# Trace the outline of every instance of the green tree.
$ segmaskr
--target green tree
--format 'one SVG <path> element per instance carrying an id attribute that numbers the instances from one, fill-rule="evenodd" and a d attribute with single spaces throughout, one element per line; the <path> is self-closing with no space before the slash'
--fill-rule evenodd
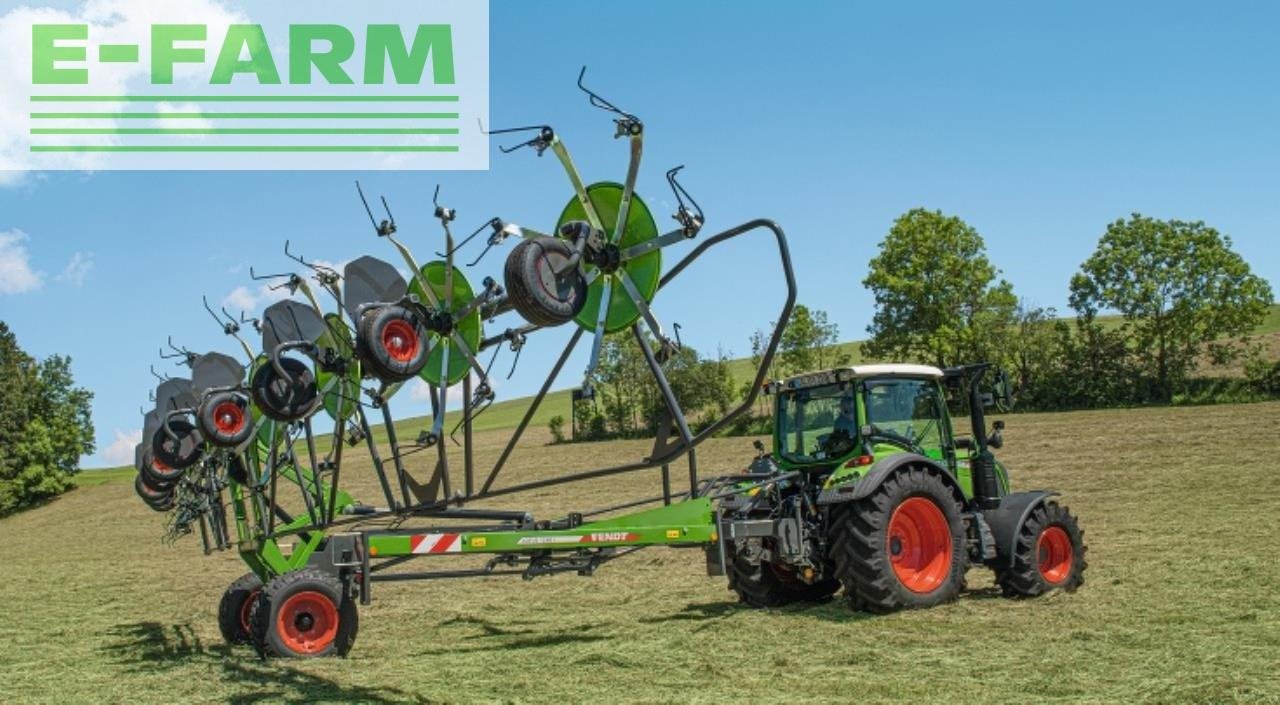
<path id="1" fill-rule="evenodd" d="M 1247 263 L 1231 249 L 1231 240 L 1202 222 L 1161 221 L 1136 214 L 1109 224 L 1094 253 L 1083 264 L 1070 283 L 1070 303 L 1084 321 L 1092 321 L 1099 311 L 1117 311 L 1124 319 L 1124 329 L 1144 371 L 1154 382 L 1154 398 L 1169 402 L 1176 387 L 1184 382 L 1195 366 L 1197 355 L 1210 348 L 1220 360 L 1228 349 L 1215 343 L 1222 338 L 1246 334 L 1261 322 L 1274 298 L 1269 283 L 1252 273 Z"/>
<path id="2" fill-rule="evenodd" d="M 4 322 L 0 322 L 0 516 L 55 496 L 71 486 L 70 477 L 77 472 L 80 455 L 94 452 L 93 431 L 90 419 L 91 392 L 75 386 L 70 370 L 70 358 L 52 355 L 40 363 L 20 349 L 12 332 Z"/>
<path id="3" fill-rule="evenodd" d="M 941 366 L 979 360 L 1002 361 L 1005 339 L 1015 316 L 1017 301 L 1009 282 L 996 279 L 999 272 L 986 257 L 984 241 L 976 230 L 957 217 L 923 209 L 913 209 L 896 220 L 880 247 L 880 252 L 870 263 L 869 273 L 863 282 L 875 296 L 876 310 L 867 332 L 872 336 L 863 346 L 864 354 L 871 358 L 922 361 Z"/>

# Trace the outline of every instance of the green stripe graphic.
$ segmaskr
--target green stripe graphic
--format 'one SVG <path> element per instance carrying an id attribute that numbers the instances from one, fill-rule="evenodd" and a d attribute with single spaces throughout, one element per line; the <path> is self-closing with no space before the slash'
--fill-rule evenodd
<path id="1" fill-rule="evenodd" d="M 34 152 L 249 152 L 459 152 L 457 145 L 242 145 L 50 145 L 32 145 L 30 151 Z"/>
<path id="2" fill-rule="evenodd" d="M 165 102 L 169 101 L 192 102 L 458 102 L 458 96 L 440 95 L 382 95 L 360 96 L 347 95 L 337 96 L 311 95 L 262 96 L 254 95 L 182 95 L 166 96 L 144 95 L 101 95 L 87 96 L 65 95 L 39 95 L 30 97 L 32 102 Z"/>
<path id="3" fill-rule="evenodd" d="M 133 119 L 265 119 L 457 119 L 459 113 L 383 113 L 377 112 L 367 113 L 325 112 L 321 113 L 301 112 L 194 112 L 163 113 L 143 112 L 91 112 L 53 113 L 40 112 L 31 114 L 31 119 L 69 119 L 92 118 Z"/>
<path id="4" fill-rule="evenodd" d="M 460 131 L 455 128 L 32 128 L 30 132 L 34 135 L 296 135 L 456 135 Z"/>

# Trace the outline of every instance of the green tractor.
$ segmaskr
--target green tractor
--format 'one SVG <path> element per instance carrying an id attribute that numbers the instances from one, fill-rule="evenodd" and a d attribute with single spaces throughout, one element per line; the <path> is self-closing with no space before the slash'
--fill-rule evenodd
<path id="1" fill-rule="evenodd" d="M 966 570 L 975 563 L 990 566 L 1003 593 L 1011 597 L 1032 597 L 1057 589 L 1072 591 L 1082 584 L 1086 548 L 1076 518 L 1047 491 L 1011 492 L 1008 471 L 990 452 L 1002 446 L 1002 420 L 987 431 L 986 408 L 1006 408 L 1012 403 L 1008 378 L 986 363 L 946 369 L 911 364 L 875 364 L 805 374 L 766 385 L 765 392 L 775 398 L 772 454 L 757 441 L 759 455 L 742 481 L 746 487 L 750 476 L 771 478 L 753 490 L 723 497 L 716 506 L 722 539 L 708 550 L 709 572 L 727 574 L 730 586 L 748 606 L 765 607 L 827 599 L 841 588 L 853 608 L 877 613 L 932 606 L 954 599 L 964 587 Z M 953 425 L 950 406 L 968 407 L 970 434 L 962 435 Z"/>

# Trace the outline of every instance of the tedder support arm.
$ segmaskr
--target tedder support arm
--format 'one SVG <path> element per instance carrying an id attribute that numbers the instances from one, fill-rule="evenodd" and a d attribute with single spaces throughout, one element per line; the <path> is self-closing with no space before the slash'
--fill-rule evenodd
<path id="1" fill-rule="evenodd" d="M 710 499 L 696 498 L 670 505 L 561 529 L 533 529 L 458 531 L 424 529 L 417 533 L 371 534 L 368 539 L 368 556 L 376 558 L 419 555 L 469 553 L 528 553 L 533 551 L 663 545 L 696 545 L 716 543 L 718 535 Z"/>

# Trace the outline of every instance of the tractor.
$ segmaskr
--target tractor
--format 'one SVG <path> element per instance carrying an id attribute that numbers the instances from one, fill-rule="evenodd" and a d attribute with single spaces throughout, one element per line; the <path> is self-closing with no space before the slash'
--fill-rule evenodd
<path id="1" fill-rule="evenodd" d="M 1076 517 L 1047 490 L 1011 492 L 1008 470 L 991 453 L 1002 446 L 1003 420 L 996 420 L 988 431 L 986 409 L 1006 409 L 1013 403 L 1008 377 L 988 363 L 942 369 L 916 364 L 868 364 L 799 375 L 767 384 L 763 391 L 774 398 L 773 452 L 756 442 L 759 454 L 738 486 L 747 490 L 722 497 L 716 505 L 722 540 L 707 549 L 709 573 L 727 575 L 730 587 L 747 606 L 764 607 L 827 599 L 841 588 L 852 608 L 877 613 L 932 606 L 954 599 L 964 587 L 966 570 L 976 563 L 990 567 L 1002 592 L 1008 597 L 1032 597 L 1054 590 L 1073 591 L 1082 584 L 1086 547 Z M 969 411 L 969 434 L 953 427 L 952 407 Z"/>

